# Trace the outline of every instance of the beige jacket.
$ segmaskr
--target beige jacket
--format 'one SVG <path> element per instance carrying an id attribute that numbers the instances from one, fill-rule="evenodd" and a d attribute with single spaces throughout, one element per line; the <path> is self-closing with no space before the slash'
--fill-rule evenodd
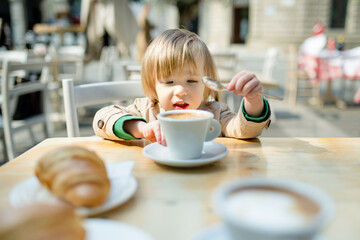
<path id="1" fill-rule="evenodd" d="M 134 101 L 134 103 L 126 107 L 115 105 L 108 106 L 101 109 L 96 113 L 93 122 L 93 128 L 96 135 L 105 139 L 116 140 L 120 139 L 113 132 L 113 127 L 116 121 L 123 116 L 130 115 L 141 117 L 145 119 L 148 122 L 157 120 L 157 114 L 164 111 L 164 110 L 159 107 L 159 104 L 155 104 L 147 98 L 139 98 Z M 201 105 L 199 109 L 208 111 L 214 113 L 214 118 L 220 122 L 222 129 L 220 137 L 246 138 L 254 138 L 260 135 L 264 128 L 268 128 L 270 124 L 270 117 L 262 122 L 253 122 L 246 119 L 242 111 L 242 105 L 238 114 L 231 111 L 226 104 L 219 102 L 210 102 L 209 104 Z"/>

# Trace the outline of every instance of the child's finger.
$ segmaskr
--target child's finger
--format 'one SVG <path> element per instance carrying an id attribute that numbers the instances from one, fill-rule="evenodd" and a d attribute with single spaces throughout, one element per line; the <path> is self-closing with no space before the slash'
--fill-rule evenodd
<path id="1" fill-rule="evenodd" d="M 164 146 L 168 145 L 166 143 L 166 141 L 165 136 L 160 126 L 161 140 L 162 138 L 161 144 Z"/>
<path id="2" fill-rule="evenodd" d="M 246 71 L 237 81 L 235 87 L 234 93 L 238 95 L 245 95 L 244 90 L 245 86 L 253 79 L 255 75 L 251 73 L 247 72 Z"/>
<path id="3" fill-rule="evenodd" d="M 246 95 L 251 94 L 253 93 L 256 94 L 254 93 L 259 92 L 261 91 L 260 86 L 261 88 L 261 84 L 257 79 L 253 79 L 249 81 L 244 85 L 243 90 L 242 92 L 244 96 L 248 96 Z"/>
<path id="4" fill-rule="evenodd" d="M 153 142 L 157 139 L 155 139 L 153 134 L 147 129 L 147 128 L 143 130 L 142 133 L 144 138 L 150 140 L 152 142 Z"/>
<path id="5" fill-rule="evenodd" d="M 158 142 L 160 145 L 161 143 L 161 134 L 160 130 L 156 125 L 154 129 L 153 130 L 153 132 L 157 143 Z"/>
<path id="6" fill-rule="evenodd" d="M 226 86 L 227 90 L 232 91 L 235 89 L 235 86 L 238 81 L 238 79 L 239 79 L 244 75 L 246 74 L 246 71 L 242 71 L 238 73 L 237 73 Z"/>
<path id="7" fill-rule="evenodd" d="M 157 140 L 158 143 L 164 146 L 166 146 L 166 143 L 165 138 L 161 130 L 160 129 L 159 136 L 158 134 L 159 138 Z"/>
<path id="8" fill-rule="evenodd" d="M 247 97 L 254 98 L 252 97 L 257 97 L 261 91 L 262 90 L 262 86 L 261 85 L 257 85 L 252 89 L 251 90 L 247 95 Z"/>
<path id="9" fill-rule="evenodd" d="M 166 140 L 164 135 L 162 131 L 161 132 L 161 137 L 162 139 L 161 144 L 164 146 L 168 145 L 166 144 Z"/>
<path id="10" fill-rule="evenodd" d="M 154 128 L 154 134 L 156 138 L 156 142 L 157 142 L 162 145 L 166 146 L 165 138 L 161 130 L 160 124 L 157 124 Z"/>

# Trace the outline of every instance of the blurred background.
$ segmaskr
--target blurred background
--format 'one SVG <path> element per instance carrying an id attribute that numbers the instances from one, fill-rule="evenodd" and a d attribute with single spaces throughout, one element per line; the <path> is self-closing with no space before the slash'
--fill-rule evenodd
<path id="1" fill-rule="evenodd" d="M 77 84 L 106 81 L 129 81 L 140 78 L 140 66 L 142 57 L 150 41 L 163 31 L 170 28 L 185 28 L 198 34 L 207 45 L 214 57 L 221 81 L 228 82 L 236 72 L 246 69 L 255 72 L 263 84 L 265 92 L 284 97 L 284 101 L 269 100 L 272 107 L 272 125 L 261 137 L 360 137 L 360 131 L 360 35 L 360 0 L 146 0 L 1 0 L 0 5 L 0 60 L 2 84 L 9 80 L 18 84 L 34 80 L 41 73 L 36 71 L 8 72 L 7 62 L 30 63 L 36 61 L 48 62 L 50 70 L 46 78 L 48 110 L 49 116 L 46 121 L 48 132 L 44 133 L 42 125 L 31 124 L 31 129 L 10 127 L 17 156 L 47 137 L 66 137 L 65 120 L 62 101 L 61 79 L 73 78 Z M 40 105 L 41 100 L 37 93 L 28 93 L 11 99 L 10 123 L 44 112 Z M 87 108 L 79 110 L 81 136 L 93 135 L 91 120 L 97 108 Z M 238 111 L 241 98 L 225 93 L 221 96 L 234 111 Z M 6 162 L 6 143 L 2 127 L 3 146 L 0 150 L 0 162 Z M 2 109 L 9 106 L 9 101 L 1 99 Z M 2 96 L 6 89 L 2 87 Z"/>

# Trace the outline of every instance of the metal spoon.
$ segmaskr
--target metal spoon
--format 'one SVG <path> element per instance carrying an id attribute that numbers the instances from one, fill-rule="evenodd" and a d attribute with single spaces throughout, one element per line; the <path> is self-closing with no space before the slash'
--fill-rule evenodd
<path id="1" fill-rule="evenodd" d="M 215 91 L 222 91 L 227 90 L 223 84 L 220 81 L 210 77 L 205 76 L 201 78 L 203 79 L 202 80 L 207 87 Z M 261 92 L 259 94 L 268 98 L 279 100 L 283 100 L 284 99 L 280 97 L 267 94 Z"/>

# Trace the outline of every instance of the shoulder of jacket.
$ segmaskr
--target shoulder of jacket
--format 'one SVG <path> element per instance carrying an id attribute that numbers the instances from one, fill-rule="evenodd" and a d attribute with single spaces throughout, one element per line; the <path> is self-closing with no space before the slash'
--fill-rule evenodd
<path id="1" fill-rule="evenodd" d="M 228 104 L 226 104 L 222 102 L 215 101 L 211 101 L 206 103 L 204 108 L 207 109 L 213 109 L 213 110 L 217 109 L 221 111 L 227 110 L 229 109 L 227 105 Z"/>
<path id="2" fill-rule="evenodd" d="M 141 98 L 137 98 L 134 100 L 134 104 L 137 105 L 153 105 L 153 103 L 149 98 L 145 97 Z"/>

